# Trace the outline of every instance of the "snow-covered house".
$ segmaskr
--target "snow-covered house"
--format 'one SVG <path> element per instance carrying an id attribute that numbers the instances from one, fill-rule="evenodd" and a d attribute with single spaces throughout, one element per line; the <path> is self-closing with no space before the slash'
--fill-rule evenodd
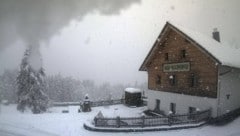
<path id="1" fill-rule="evenodd" d="M 217 117 L 227 113 L 240 107 L 240 53 L 239 49 L 234 49 L 221 43 L 220 42 L 219 32 L 215 30 L 213 33 L 213 37 L 204 35 L 198 32 L 191 30 L 180 25 L 174 24 L 167 22 L 144 61 L 139 70 L 142 71 L 147 71 L 148 75 L 148 108 L 151 110 L 158 110 L 166 114 L 171 113 L 181 114 L 190 113 L 200 110 L 212 109 L 212 117 Z"/>

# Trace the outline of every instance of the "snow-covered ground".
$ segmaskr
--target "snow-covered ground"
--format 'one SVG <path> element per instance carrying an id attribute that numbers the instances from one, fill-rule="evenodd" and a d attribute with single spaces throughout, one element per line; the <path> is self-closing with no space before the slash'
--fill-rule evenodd
<path id="1" fill-rule="evenodd" d="M 114 117 L 120 115 L 121 117 L 134 116 L 140 116 L 145 107 L 135 108 L 129 108 L 123 105 L 108 106 L 92 108 L 92 112 L 86 113 L 78 113 L 78 106 L 60 107 L 56 107 L 49 109 L 49 112 L 47 113 L 35 115 L 30 112 L 20 113 L 16 110 L 16 105 L 11 105 L 7 106 L 1 105 L 0 114 L 0 136 L 96 136 L 113 136 L 111 135 L 120 136 L 153 136 L 157 135 L 170 136 L 184 136 L 188 135 L 193 136 L 214 136 L 212 135 L 221 136 L 240 136 L 240 117 L 228 125 L 222 126 L 204 126 L 199 128 L 180 130 L 163 131 L 149 132 L 121 133 L 114 133 L 94 132 L 83 129 L 83 123 L 87 121 L 91 121 L 94 116 L 101 110 L 104 116 L 109 117 Z M 69 113 L 62 113 L 62 110 L 69 110 Z"/>

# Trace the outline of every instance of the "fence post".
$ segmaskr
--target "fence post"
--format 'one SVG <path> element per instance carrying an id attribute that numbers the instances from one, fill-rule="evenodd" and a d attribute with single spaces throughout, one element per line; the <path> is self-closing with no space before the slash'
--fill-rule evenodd
<path id="1" fill-rule="evenodd" d="M 208 115 L 207 119 L 208 121 L 211 117 L 211 111 L 213 110 L 209 109 L 208 111 Z"/>
<path id="2" fill-rule="evenodd" d="M 143 114 L 142 119 L 142 128 L 145 127 L 145 116 Z"/>
<path id="3" fill-rule="evenodd" d="M 116 121 L 116 127 L 119 128 L 120 126 L 120 118 L 121 117 L 117 116 Z"/>
<path id="4" fill-rule="evenodd" d="M 172 114 L 169 114 L 168 117 L 168 123 L 170 127 L 172 124 Z"/>

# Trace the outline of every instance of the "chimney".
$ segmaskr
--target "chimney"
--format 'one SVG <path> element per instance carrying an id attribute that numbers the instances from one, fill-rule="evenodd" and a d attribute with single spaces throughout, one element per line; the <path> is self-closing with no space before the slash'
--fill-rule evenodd
<path id="1" fill-rule="evenodd" d="M 217 28 L 214 28 L 213 30 L 212 37 L 213 35 L 213 39 L 217 40 L 216 41 L 220 42 L 220 34 Z"/>

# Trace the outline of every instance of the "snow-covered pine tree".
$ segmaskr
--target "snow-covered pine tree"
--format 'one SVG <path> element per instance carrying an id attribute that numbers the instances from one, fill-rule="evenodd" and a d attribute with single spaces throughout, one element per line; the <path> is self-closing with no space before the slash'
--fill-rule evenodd
<path id="1" fill-rule="evenodd" d="M 48 96 L 44 93 L 46 88 L 45 86 L 44 77 L 45 76 L 43 68 L 41 68 L 38 70 L 33 69 L 29 63 L 30 51 L 31 50 L 26 50 L 20 66 L 20 69 L 19 73 L 17 77 L 17 81 L 18 91 L 17 90 L 18 102 L 17 109 L 22 112 L 24 112 L 26 108 L 27 107 L 31 109 L 33 113 L 38 113 L 45 112 L 47 108 L 48 104 Z"/>

